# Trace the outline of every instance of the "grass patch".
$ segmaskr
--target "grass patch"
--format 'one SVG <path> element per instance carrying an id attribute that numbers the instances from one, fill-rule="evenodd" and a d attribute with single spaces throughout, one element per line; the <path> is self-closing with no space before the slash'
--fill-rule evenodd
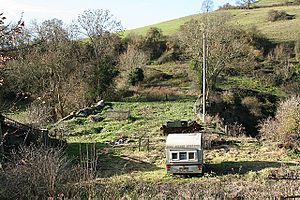
<path id="1" fill-rule="evenodd" d="M 252 5 L 257 6 L 274 6 L 282 4 L 289 2 L 289 3 L 291 2 L 295 2 L 292 0 L 289 1 L 285 0 L 259 0 Z"/>
<path id="2" fill-rule="evenodd" d="M 228 90 L 235 87 L 245 89 L 249 89 L 254 90 L 259 92 L 272 94 L 278 96 L 284 96 L 285 94 L 283 91 L 278 88 L 261 82 L 251 77 L 240 76 L 236 76 L 234 77 L 229 77 L 224 81 L 218 85 L 218 87 L 224 90 Z"/>
<path id="3" fill-rule="evenodd" d="M 159 136 L 160 132 L 159 128 L 168 120 L 181 119 L 195 119 L 192 109 L 195 101 L 191 99 L 191 100 L 175 102 L 115 102 L 111 104 L 114 110 L 130 110 L 132 118 L 127 120 L 117 120 L 105 118 L 102 122 L 87 122 L 81 119 L 67 121 L 66 124 L 70 129 L 71 134 L 66 137 L 67 141 L 72 143 L 77 142 L 102 142 L 124 136 L 133 137 L 138 137 L 143 135 L 154 136 Z M 103 113 L 97 115 L 106 116 L 105 110 Z"/>

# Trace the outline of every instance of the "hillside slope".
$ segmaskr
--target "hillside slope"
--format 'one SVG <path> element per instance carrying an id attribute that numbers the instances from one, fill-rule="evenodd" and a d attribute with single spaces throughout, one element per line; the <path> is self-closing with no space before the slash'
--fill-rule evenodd
<path id="1" fill-rule="evenodd" d="M 231 23 L 233 24 L 240 25 L 245 28 L 255 27 L 269 38 L 277 42 L 289 42 L 297 40 L 300 36 L 300 6 L 284 6 L 268 7 L 253 9 L 237 9 L 221 11 L 216 11 L 213 13 L 220 13 L 218 12 L 228 13 L 232 16 Z M 157 27 L 162 29 L 164 34 L 169 35 L 175 34 L 179 29 L 181 25 L 190 20 L 194 18 L 199 18 L 202 14 L 197 14 L 189 16 L 160 23 L 131 30 L 126 31 L 126 34 L 133 33 L 141 34 L 145 34 L 147 30 L 151 27 Z M 273 9 L 274 10 L 283 10 L 292 15 L 296 15 L 296 19 L 290 20 L 271 22 L 267 20 L 268 12 Z M 266 6 L 270 5 L 270 1 L 259 1 L 257 4 L 260 6 Z"/>

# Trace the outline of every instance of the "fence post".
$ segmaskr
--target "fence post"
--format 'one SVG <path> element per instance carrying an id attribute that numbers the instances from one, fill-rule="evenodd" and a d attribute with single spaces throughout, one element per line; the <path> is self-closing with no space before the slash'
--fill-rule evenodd
<path id="1" fill-rule="evenodd" d="M 148 153 L 150 149 L 149 145 L 150 147 L 150 140 L 148 136 L 147 141 L 147 151 Z"/>
<path id="2" fill-rule="evenodd" d="M 141 147 L 142 139 L 143 138 L 139 137 L 139 151 L 141 151 Z"/>
<path id="3" fill-rule="evenodd" d="M 225 125 L 225 134 L 228 135 L 228 125 Z"/>
<path id="4" fill-rule="evenodd" d="M 4 116 L 3 118 L 2 114 L 0 114 L 0 164 L 3 160 L 4 156 L 4 146 L 3 135 L 3 131 L 2 126 L 4 122 Z"/>

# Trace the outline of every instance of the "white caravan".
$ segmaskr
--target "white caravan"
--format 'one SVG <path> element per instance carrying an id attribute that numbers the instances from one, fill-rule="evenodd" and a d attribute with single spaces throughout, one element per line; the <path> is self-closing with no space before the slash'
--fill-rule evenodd
<path id="1" fill-rule="evenodd" d="M 168 134 L 166 141 L 166 163 L 167 173 L 172 174 L 201 174 L 203 171 L 203 156 L 202 137 L 202 133 L 181 133 L 179 134 Z"/>

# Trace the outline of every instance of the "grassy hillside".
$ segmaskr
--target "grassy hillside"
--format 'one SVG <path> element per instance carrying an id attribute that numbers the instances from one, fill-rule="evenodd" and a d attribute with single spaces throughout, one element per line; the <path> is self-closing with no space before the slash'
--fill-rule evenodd
<path id="1" fill-rule="evenodd" d="M 144 35 L 149 28 L 152 27 L 157 27 L 162 29 L 164 34 L 169 35 L 171 35 L 177 32 L 178 31 L 180 26 L 186 22 L 193 18 L 193 16 L 186 16 L 188 17 L 184 17 L 168 21 L 155 24 L 147 26 L 126 31 L 125 34 L 126 35 L 130 33 L 134 33 Z M 198 15 L 193 15 L 196 16 Z"/>
<path id="2" fill-rule="evenodd" d="M 253 9 L 249 10 L 245 9 L 238 9 L 222 11 L 214 11 L 217 12 L 221 12 L 228 13 L 232 16 L 231 23 L 234 24 L 240 25 L 245 28 L 249 28 L 254 26 L 269 38 L 274 40 L 278 42 L 287 41 L 293 41 L 297 40 L 300 36 L 300 6 L 282 6 L 278 7 L 269 8 L 271 7 Z M 162 29 L 164 34 L 169 35 L 175 34 L 179 30 L 180 26 L 190 19 L 195 18 L 199 18 L 202 14 L 198 14 L 189 16 L 148 26 L 126 31 L 126 34 L 132 32 L 140 34 L 144 34 L 151 27 L 158 27 Z M 279 10 L 284 10 L 289 14 L 296 15 L 296 19 L 292 20 L 279 21 L 275 22 L 271 22 L 267 21 L 268 11 L 272 9 Z M 259 6 L 265 6 L 282 3 L 284 1 L 276 1 L 262 0 L 256 3 Z"/>
<path id="3" fill-rule="evenodd" d="M 284 0 L 259 0 L 255 3 L 254 4 L 254 5 L 259 6 L 271 6 L 281 4 L 288 2 L 294 2 L 291 0 L 290 1 Z"/>
<path id="4" fill-rule="evenodd" d="M 281 7 L 267 8 L 262 8 L 250 10 L 234 10 L 226 11 L 233 15 L 231 22 L 235 24 L 241 25 L 246 28 L 249 28 L 254 26 L 269 38 L 274 40 L 278 42 L 289 41 L 293 41 L 297 40 L 300 36 L 300 16 L 299 18 L 300 12 L 300 6 L 285 6 Z M 273 22 L 267 21 L 268 11 L 272 9 L 281 10 L 285 11 L 289 14 L 296 15 L 296 19 L 292 20 L 286 20 Z"/>

